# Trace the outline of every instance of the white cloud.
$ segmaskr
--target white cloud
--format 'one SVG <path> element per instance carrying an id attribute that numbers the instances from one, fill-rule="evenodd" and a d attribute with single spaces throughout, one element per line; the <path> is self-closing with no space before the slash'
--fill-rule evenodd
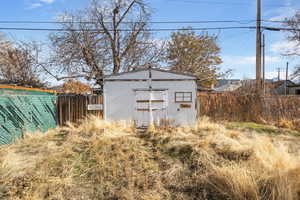
<path id="1" fill-rule="evenodd" d="M 280 57 L 268 56 L 265 57 L 265 62 L 268 63 L 277 63 L 281 61 Z"/>
<path id="2" fill-rule="evenodd" d="M 268 20 L 275 21 L 282 21 L 295 15 L 297 11 L 294 7 L 283 7 L 281 8 L 277 8 L 279 9 L 274 10 L 274 16 L 270 17 L 270 19 Z"/>
<path id="3" fill-rule="evenodd" d="M 35 0 L 35 2 L 29 5 L 31 6 L 27 7 L 30 9 L 38 8 L 43 6 L 47 4 L 51 4 L 55 2 L 57 0 Z"/>
<path id="4" fill-rule="evenodd" d="M 265 58 L 265 62 L 268 63 L 277 63 L 281 61 L 280 57 L 278 57 L 266 56 Z"/>
<path id="5" fill-rule="evenodd" d="M 228 61 L 233 65 L 252 65 L 256 63 L 256 57 L 254 56 L 251 56 L 247 57 L 228 57 L 224 59 L 224 62 Z M 265 58 L 265 62 L 268 63 L 277 63 L 281 61 L 282 60 L 278 57 L 276 57 L 266 56 Z"/>
<path id="6" fill-rule="evenodd" d="M 264 16 L 270 20 L 277 21 L 281 21 L 287 18 L 294 16 L 297 11 L 296 6 L 296 2 L 293 0 L 281 0 L 281 4 L 283 4 L 283 6 L 271 9 L 268 10 L 264 12 Z"/>
<path id="7" fill-rule="evenodd" d="M 40 3 L 34 3 L 32 4 L 31 4 L 30 8 L 37 8 L 42 6 L 42 4 Z"/>
<path id="8" fill-rule="evenodd" d="M 56 0 L 40 0 L 40 2 L 46 3 L 50 4 L 54 2 Z"/>
<path id="9" fill-rule="evenodd" d="M 271 79 L 278 78 L 278 70 L 277 72 L 275 71 L 271 72 L 266 72 L 265 74 L 265 78 L 267 79 Z M 285 80 L 286 78 L 286 72 L 282 70 L 281 70 L 279 74 L 280 74 L 280 80 Z M 288 79 L 290 79 L 292 74 L 293 73 L 289 72 L 288 77 Z"/>
<path id="10" fill-rule="evenodd" d="M 271 46 L 271 50 L 273 53 L 282 54 L 294 54 L 292 53 L 300 54 L 300 44 L 298 42 L 294 41 L 280 41 L 282 42 L 277 42 L 272 44 Z"/>
<path id="11" fill-rule="evenodd" d="M 72 20 L 72 16 L 66 13 L 60 13 L 62 14 L 57 14 L 59 15 L 54 16 L 54 20 L 61 22 L 65 22 L 70 21 Z"/>

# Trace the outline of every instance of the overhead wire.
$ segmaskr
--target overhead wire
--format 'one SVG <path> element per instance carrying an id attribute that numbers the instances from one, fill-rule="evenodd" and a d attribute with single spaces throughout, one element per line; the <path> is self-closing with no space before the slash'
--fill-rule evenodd
<path id="1" fill-rule="evenodd" d="M 256 22 L 258 20 L 253 19 L 249 20 L 195 20 L 175 21 L 144 21 L 134 22 L 136 21 L 131 22 L 127 21 L 121 22 L 121 24 L 127 24 L 140 23 L 159 24 L 200 24 L 219 23 L 231 23 L 248 24 Z M 67 24 L 71 23 L 76 24 L 94 24 L 98 22 L 88 21 L 1 21 L 0 19 L 0 24 Z M 261 21 L 263 22 L 278 23 L 283 23 L 286 21 L 284 20 L 266 20 L 262 19 Z M 103 24 L 108 24 L 113 22 L 109 22 L 107 21 Z"/>
<path id="2" fill-rule="evenodd" d="M 213 1 L 202 1 L 196 0 L 198 1 L 190 0 L 168 0 L 168 2 L 188 3 L 197 4 L 204 4 L 215 5 L 238 6 L 249 6 L 254 5 L 254 4 L 242 2 L 229 2 Z M 265 4 L 262 6 L 269 7 L 289 7 L 292 5 L 275 4 Z"/>
<path id="3" fill-rule="evenodd" d="M 262 20 L 262 22 L 276 23 L 284 23 L 287 21 L 283 20 Z"/>
<path id="4" fill-rule="evenodd" d="M 125 24 L 141 23 L 158 24 L 192 24 L 211 23 L 244 23 L 242 24 L 248 23 L 252 23 L 257 21 L 255 20 L 201 20 L 192 20 L 188 21 L 153 21 L 145 22 L 147 21 L 133 22 L 127 22 L 125 21 L 120 23 Z M 87 21 L 0 21 L 0 24 L 65 24 L 72 23 L 76 24 L 78 23 L 93 24 L 97 22 Z M 106 23 L 113 23 L 111 22 L 103 22 Z"/>
<path id="5" fill-rule="evenodd" d="M 215 30 L 226 30 L 231 29 L 229 30 L 238 29 L 254 29 L 257 27 L 253 26 L 236 26 L 232 27 L 204 27 L 184 28 L 153 28 L 141 30 L 144 31 L 154 32 L 163 31 L 177 31 L 192 30 L 196 31 Z M 54 31 L 58 32 L 63 31 L 72 31 L 76 32 L 77 31 L 81 31 L 81 29 L 76 29 L 56 28 L 36 28 L 16 27 L 0 27 L 0 30 L 6 30 L 25 31 Z M 85 31 L 94 32 L 102 32 L 105 30 L 103 29 L 85 29 Z M 130 29 L 119 29 L 116 31 L 125 32 L 134 32 L 134 30 Z M 115 30 L 109 29 L 108 30 L 109 32 L 113 31 Z"/>
<path id="6" fill-rule="evenodd" d="M 257 21 L 255 20 L 189 20 L 185 21 L 161 21 L 139 22 L 121 22 L 124 23 L 139 23 L 162 24 L 183 24 L 187 25 L 192 24 L 199 24 L 222 23 L 232 23 L 249 24 Z M 199 27 L 177 28 L 152 28 L 144 29 L 143 31 L 155 32 L 164 31 L 169 31 L 192 30 L 196 31 L 215 30 L 221 30 L 244 29 L 255 29 L 257 26 L 220 26 L 216 27 Z M 27 31 L 58 31 L 56 32 L 63 31 L 82 31 L 78 28 L 51 28 L 21 27 L 6 27 L 0 26 L 0 30 L 4 30 Z M 88 23 L 93 24 L 97 22 L 89 21 L 65 21 L 61 22 L 57 21 L 0 21 L 0 24 L 45 24 L 78 23 L 78 24 L 83 23 Z M 277 30 L 294 30 L 299 31 L 296 29 L 291 28 L 271 27 L 261 27 L 267 30 L 279 31 Z M 105 31 L 104 29 L 88 28 L 87 27 L 86 31 L 99 32 Z M 274 20 L 261 20 L 262 22 L 279 23 L 284 23 L 284 21 Z M 135 31 L 131 29 L 121 28 L 117 31 L 123 31 L 130 32 Z M 107 29 L 107 31 L 115 31 L 112 29 Z M 107 23 L 112 23 L 110 22 L 104 22 Z"/>

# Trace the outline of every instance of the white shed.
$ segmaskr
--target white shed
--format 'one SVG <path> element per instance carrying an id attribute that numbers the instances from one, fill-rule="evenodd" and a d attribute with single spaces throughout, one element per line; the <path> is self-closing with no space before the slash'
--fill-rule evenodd
<path id="1" fill-rule="evenodd" d="M 120 120 L 127 120 L 134 121 L 138 127 L 146 127 L 153 123 L 159 124 L 164 121 L 167 121 L 173 125 L 189 125 L 195 123 L 197 115 L 197 108 L 196 104 L 197 100 L 197 91 L 196 76 L 188 74 L 150 68 L 148 69 L 143 69 L 125 73 L 116 74 L 105 78 L 104 85 L 104 119 L 117 121 Z"/>

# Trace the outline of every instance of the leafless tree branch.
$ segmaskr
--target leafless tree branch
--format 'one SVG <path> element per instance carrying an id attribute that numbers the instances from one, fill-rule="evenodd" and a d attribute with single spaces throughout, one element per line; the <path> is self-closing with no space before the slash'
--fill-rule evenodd
<path id="1" fill-rule="evenodd" d="M 35 42 L 21 42 L 23 41 L 13 43 L 11 42 L 7 42 L 3 43 L 3 37 L 1 41 L 0 58 L 0 78 L 22 85 L 37 87 L 41 87 L 45 85 L 39 78 L 41 73 L 40 69 L 37 64 L 38 63 L 40 50 L 39 45 Z"/>
<path id="2" fill-rule="evenodd" d="M 50 35 L 50 39 L 52 43 L 52 48 L 55 53 L 51 60 L 52 65 L 47 68 L 53 74 L 53 66 L 57 66 L 55 70 L 68 75 L 62 77 L 69 77 L 73 75 L 84 75 L 86 79 L 94 80 L 101 85 L 104 73 L 117 73 L 123 71 L 128 71 L 145 65 L 149 63 L 154 64 L 159 62 L 160 48 L 151 44 L 145 43 L 145 41 L 151 41 L 150 33 L 145 31 L 150 15 L 148 8 L 142 0 L 94 0 L 87 9 L 71 14 L 66 13 L 65 21 L 61 26 L 69 31 Z M 120 30 L 125 28 L 131 30 L 124 32 Z M 76 32 L 72 30 L 75 28 L 81 30 Z M 100 30 L 93 32 L 89 31 L 91 29 Z M 74 21 L 80 21 L 83 23 L 74 23 Z M 151 56 L 155 54 L 157 59 Z M 90 21 L 94 23 L 84 23 Z"/>

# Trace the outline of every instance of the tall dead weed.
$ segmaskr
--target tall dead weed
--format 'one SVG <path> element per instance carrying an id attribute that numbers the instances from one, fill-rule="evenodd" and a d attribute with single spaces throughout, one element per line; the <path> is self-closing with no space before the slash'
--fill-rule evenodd
<path id="1" fill-rule="evenodd" d="M 37 133 L 9 146 L 0 147 L 0 199 L 18 200 L 63 199 L 77 200 L 84 199 L 122 199 L 126 200 L 137 199 L 149 200 L 170 199 L 204 199 L 214 200 L 225 199 L 240 200 L 244 199 L 255 200 L 298 200 L 300 192 L 300 169 L 299 160 L 297 156 L 289 152 L 289 148 L 272 138 L 252 132 L 243 132 L 236 130 L 230 130 L 221 125 L 210 122 L 207 118 L 201 120 L 192 127 L 164 128 L 152 128 L 144 132 L 137 131 L 132 125 L 125 122 L 108 122 L 93 118 L 89 118 L 78 125 L 70 124 L 66 127 L 56 129 L 44 134 Z"/>

